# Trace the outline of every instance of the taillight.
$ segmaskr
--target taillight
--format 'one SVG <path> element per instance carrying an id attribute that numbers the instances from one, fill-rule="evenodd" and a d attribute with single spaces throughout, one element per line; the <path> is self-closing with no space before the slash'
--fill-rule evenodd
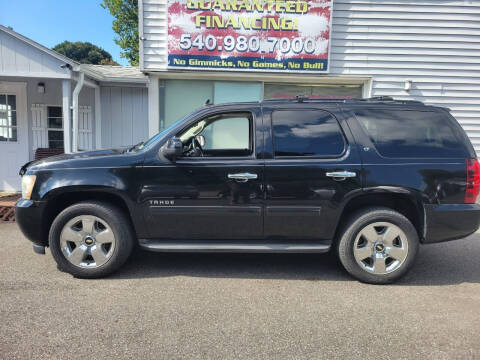
<path id="1" fill-rule="evenodd" d="M 480 193 L 480 165 L 476 157 L 471 159 L 466 159 L 466 169 L 467 173 L 466 178 L 466 187 L 464 201 L 466 203 L 477 203 L 478 197 Z"/>

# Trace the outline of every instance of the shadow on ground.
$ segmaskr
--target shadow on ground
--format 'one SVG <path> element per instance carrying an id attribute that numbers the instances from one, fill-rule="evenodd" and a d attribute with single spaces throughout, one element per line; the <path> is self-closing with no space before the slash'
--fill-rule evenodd
<path id="1" fill-rule="evenodd" d="M 276 279 L 322 281 L 355 281 L 342 268 L 333 253 L 325 254 L 239 254 L 219 253 L 215 254 L 197 253 L 155 253 L 137 250 L 127 264 L 110 279 L 127 278 L 140 278 L 182 276 L 223 278 Z M 463 283 L 480 283 L 480 236 L 476 235 L 467 239 L 446 243 L 421 246 L 416 263 L 407 276 L 397 283 L 400 285 L 449 285 Z"/>

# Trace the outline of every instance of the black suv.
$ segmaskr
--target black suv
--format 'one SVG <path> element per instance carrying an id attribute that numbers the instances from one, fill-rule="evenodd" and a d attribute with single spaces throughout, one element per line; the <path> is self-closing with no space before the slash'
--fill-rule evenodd
<path id="1" fill-rule="evenodd" d="M 104 276 L 119 268 L 127 259 L 135 245 L 154 251 L 320 253 L 335 249 L 347 272 L 363 282 L 386 283 L 398 279 L 412 267 L 419 245 L 463 238 L 479 228 L 480 207 L 477 203 L 480 187 L 480 167 L 470 141 L 447 109 L 429 106 L 413 101 L 395 101 L 391 97 L 356 100 L 318 100 L 299 98 L 294 99 L 205 106 L 174 124 L 144 143 L 128 148 L 61 155 L 26 164 L 21 170 L 23 195 L 16 205 L 16 218 L 22 231 L 34 244 L 35 252 L 44 253 L 47 245 L 61 269 L 78 277 L 91 278 Z"/>

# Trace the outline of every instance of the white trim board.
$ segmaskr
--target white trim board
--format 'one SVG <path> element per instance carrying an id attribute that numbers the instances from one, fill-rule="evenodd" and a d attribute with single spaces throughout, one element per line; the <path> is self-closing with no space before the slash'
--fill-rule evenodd
<path id="1" fill-rule="evenodd" d="M 253 82 L 286 83 L 320 84 L 366 84 L 372 80 L 372 77 L 368 76 L 314 76 L 296 75 L 291 73 L 287 74 L 283 74 L 235 73 L 215 73 L 202 71 L 194 72 L 185 72 L 166 71 L 162 72 L 148 72 L 151 77 L 156 77 L 160 79 L 175 79 L 198 80 L 215 80 L 234 81 Z"/>
<path id="2" fill-rule="evenodd" d="M 67 74 L 60 74 L 52 72 L 15 72 L 17 71 L 11 72 L 4 72 L 0 71 L 0 76 L 9 77 L 18 77 L 46 79 L 69 79 L 73 78 L 69 75 Z"/>
<path id="3" fill-rule="evenodd" d="M 25 163 L 29 161 L 29 131 L 27 101 L 27 83 L 23 82 L 14 82 L 0 81 L 0 93 L 4 93 L 11 94 L 16 96 L 17 132 L 17 142 L 0 142 L 0 152 L 2 155 L 0 158 L 0 190 L 11 191 L 17 191 L 21 190 L 20 176 L 18 174 L 20 167 Z"/>

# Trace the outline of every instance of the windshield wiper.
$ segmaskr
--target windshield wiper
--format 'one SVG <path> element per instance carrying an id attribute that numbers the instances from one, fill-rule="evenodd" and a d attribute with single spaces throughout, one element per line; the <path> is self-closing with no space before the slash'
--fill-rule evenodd
<path id="1" fill-rule="evenodd" d="M 133 146 L 129 148 L 128 148 L 126 152 L 131 152 L 138 148 L 139 147 L 145 143 L 142 141 Z"/>

